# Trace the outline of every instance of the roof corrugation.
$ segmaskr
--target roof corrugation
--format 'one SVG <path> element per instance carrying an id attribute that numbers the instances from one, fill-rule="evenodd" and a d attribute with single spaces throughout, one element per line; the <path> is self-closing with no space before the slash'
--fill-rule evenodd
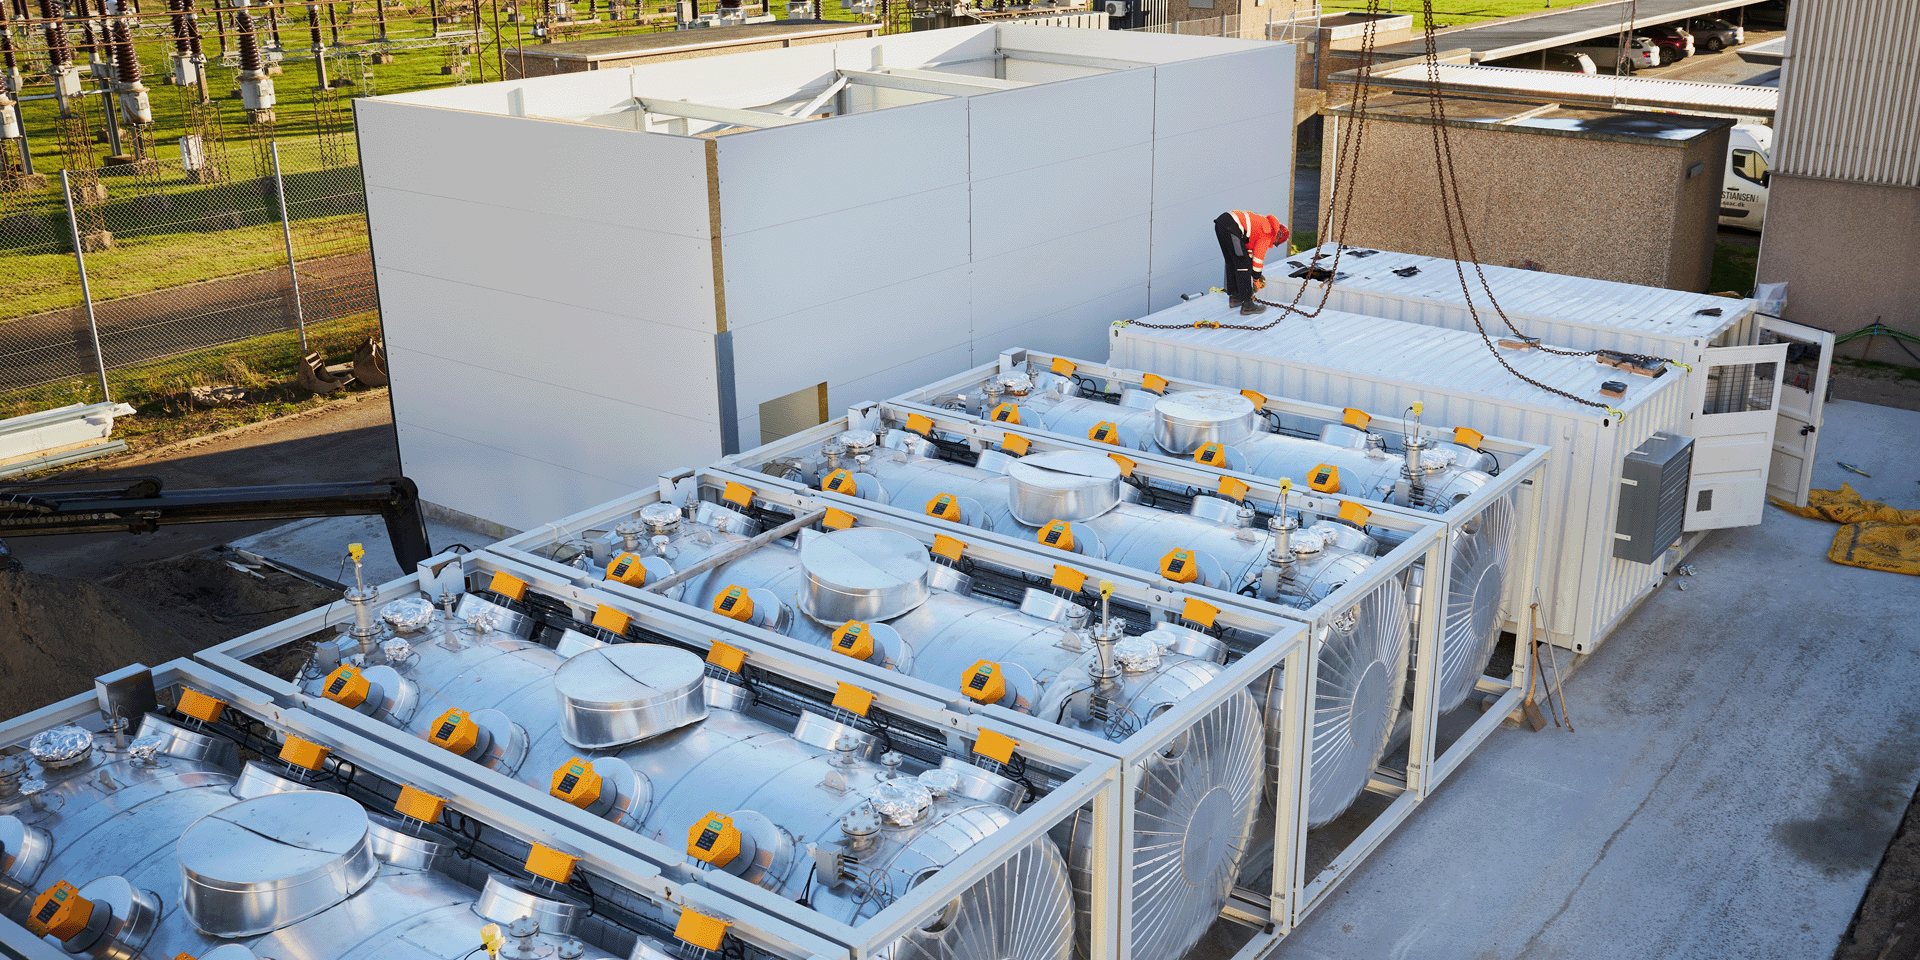
<path id="1" fill-rule="evenodd" d="M 1567 105 L 1687 107 L 1707 112 L 1728 113 L 1767 118 L 1775 115 L 1781 92 L 1773 87 L 1549 71 L 1518 68 L 1444 63 L 1438 66 L 1439 82 L 1449 93 L 1475 95 L 1516 95 L 1554 98 Z M 1428 65 L 1419 63 L 1375 71 L 1374 81 L 1391 88 L 1410 84 L 1424 91 L 1428 82 Z"/>
<path id="2" fill-rule="evenodd" d="M 1153 330 L 1137 327 L 1123 331 L 1125 335 L 1148 336 L 1307 367 L 1315 367 L 1596 417 L 1605 415 L 1602 409 L 1579 404 L 1535 387 L 1507 372 L 1480 335 L 1401 321 L 1326 311 L 1314 318 L 1290 316 L 1268 331 L 1247 331 L 1191 327 L 1194 322 L 1247 323 L 1223 294 L 1209 294 L 1142 318 L 1147 322 L 1183 324 L 1180 330 Z M 1678 377 L 1647 378 L 1628 375 L 1586 357 L 1565 357 L 1531 351 L 1501 350 L 1499 354 L 1519 372 L 1549 385 L 1627 411 Z M 1613 400 L 1600 394 L 1600 385 L 1610 380 L 1627 382 L 1625 397 Z M 1265 323 L 1275 315 L 1272 307 L 1255 322 Z"/>
<path id="3" fill-rule="evenodd" d="M 1756 307 L 1755 301 L 1491 265 L 1480 266 L 1500 306 L 1509 316 L 1527 315 L 1555 321 L 1675 337 L 1711 339 L 1740 322 Z M 1486 312 L 1482 320 L 1504 330 L 1470 264 L 1444 258 L 1383 251 L 1356 258 L 1350 249 L 1340 260 L 1336 285 L 1459 306 L 1468 302 L 1459 279 L 1464 271 L 1477 308 Z M 1325 258 L 1331 258 L 1338 244 L 1328 242 L 1315 250 Z M 1288 263 L 1303 267 L 1311 254 L 1306 251 L 1290 257 Z M 1418 266 L 1418 274 L 1403 278 L 1392 271 Z M 1719 310 L 1720 316 L 1703 315 L 1702 310 Z"/>

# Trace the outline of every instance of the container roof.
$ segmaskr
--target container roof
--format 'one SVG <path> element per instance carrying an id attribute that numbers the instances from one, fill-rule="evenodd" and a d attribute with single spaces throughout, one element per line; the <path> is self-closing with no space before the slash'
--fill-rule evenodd
<path id="1" fill-rule="evenodd" d="M 1740 322 L 1757 307 L 1755 301 L 1500 266 L 1482 265 L 1481 270 L 1502 310 L 1510 315 L 1667 337 L 1711 339 Z M 1358 247 L 1347 251 L 1341 258 L 1335 286 L 1463 307 L 1468 301 L 1459 281 L 1456 260 Z M 1339 245 L 1329 242 L 1310 252 L 1304 251 L 1287 259 L 1296 269 L 1306 266 L 1310 257 L 1331 258 Z M 1470 264 L 1464 264 L 1469 279 L 1475 282 L 1473 303 L 1483 310 L 1490 308 L 1484 291 L 1479 289 Z M 1395 273 L 1412 267 L 1419 270 L 1409 277 Z M 1497 314 L 1487 318 L 1498 324 Z"/>
<path id="2" fill-rule="evenodd" d="M 1501 357 L 1524 375 L 1579 396 L 1626 411 L 1682 379 L 1675 370 L 1655 379 L 1631 375 L 1587 357 L 1564 357 L 1531 350 L 1500 349 L 1498 358 L 1479 334 L 1327 310 L 1312 318 L 1290 315 L 1269 330 L 1253 331 L 1193 327 L 1196 322 L 1228 324 L 1265 323 L 1278 317 L 1273 307 L 1257 318 L 1243 318 L 1221 292 L 1193 299 L 1144 318 L 1145 322 L 1179 324 L 1179 329 L 1162 330 L 1128 326 L 1124 335 L 1148 337 L 1283 363 L 1293 367 L 1335 371 L 1427 389 L 1516 403 L 1595 419 L 1608 415 L 1604 409 L 1579 404 L 1529 384 L 1501 367 Z M 1603 397 L 1599 387 L 1608 380 L 1627 383 L 1623 398 Z M 1310 309 L 1316 298 L 1310 286 L 1300 305 Z"/>

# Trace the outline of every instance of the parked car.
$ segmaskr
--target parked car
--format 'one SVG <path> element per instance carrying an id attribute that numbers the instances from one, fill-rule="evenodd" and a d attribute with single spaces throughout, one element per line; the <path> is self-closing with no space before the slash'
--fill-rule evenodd
<path id="1" fill-rule="evenodd" d="M 1664 24 L 1640 28 L 1634 31 L 1635 36 L 1647 38 L 1659 46 L 1662 52 L 1662 65 L 1679 61 L 1693 54 L 1695 50 L 1694 41 L 1691 35 L 1675 26 Z"/>
<path id="2" fill-rule="evenodd" d="M 1690 19 L 1685 26 L 1698 46 L 1710 52 L 1717 52 L 1728 47 L 1737 46 L 1744 42 L 1744 29 L 1723 19 L 1709 17 Z"/>
<path id="3" fill-rule="evenodd" d="M 1718 220 L 1720 225 L 1756 231 L 1763 228 L 1769 193 L 1771 128 L 1765 125 L 1742 123 L 1733 127 L 1730 132 L 1728 162 Z"/>
<path id="4" fill-rule="evenodd" d="M 1487 62 L 1483 65 L 1528 69 L 1589 74 L 1597 73 L 1596 61 L 1581 53 L 1567 50 L 1545 50 Z"/>
<path id="5" fill-rule="evenodd" d="M 1597 40 L 1575 47 L 1561 48 L 1563 52 L 1584 54 L 1597 65 L 1610 65 L 1606 72 L 1631 75 L 1636 69 L 1661 66 L 1662 61 L 1661 48 L 1650 40 L 1638 36 L 1629 38 L 1626 49 L 1622 50 L 1616 42 L 1605 40 Z"/>

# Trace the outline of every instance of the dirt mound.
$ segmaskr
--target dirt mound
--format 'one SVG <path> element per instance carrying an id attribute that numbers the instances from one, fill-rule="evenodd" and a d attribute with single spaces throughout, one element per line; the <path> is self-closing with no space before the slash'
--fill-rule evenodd
<path id="1" fill-rule="evenodd" d="M 16 716 L 92 689 L 92 678 L 135 662 L 157 665 L 266 626 L 336 599 L 333 593 L 274 572 L 265 581 L 209 557 L 193 556 L 140 565 L 103 584 L 20 571 L 0 570 L 0 716 Z"/>

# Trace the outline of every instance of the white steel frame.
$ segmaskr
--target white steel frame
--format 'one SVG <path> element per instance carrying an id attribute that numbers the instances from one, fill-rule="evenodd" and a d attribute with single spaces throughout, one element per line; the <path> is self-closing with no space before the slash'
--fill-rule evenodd
<path id="1" fill-rule="evenodd" d="M 1060 773 L 1065 782 L 1041 799 L 1023 808 L 1014 824 L 956 860 L 873 917 L 855 927 L 798 907 L 794 902 L 724 872 L 705 869 L 686 854 L 548 796 L 536 788 L 433 747 L 419 737 L 343 707 L 244 663 L 244 659 L 352 620 L 350 608 L 338 603 L 203 651 L 195 657 L 226 674 L 266 690 L 289 708 L 313 714 L 464 784 L 467 793 L 498 796 L 534 817 L 562 825 L 619 851 L 634 866 L 655 870 L 666 890 L 702 891 L 709 904 L 702 912 L 724 917 L 769 915 L 788 919 L 836 948 L 823 956 L 842 956 L 852 960 L 877 956 L 909 929 L 926 923 L 954 898 L 1034 842 L 1052 842 L 1046 835 L 1055 825 L 1091 805 L 1095 830 L 1115 831 L 1126 810 L 1121 772 L 1112 760 L 993 716 L 977 717 L 957 713 L 928 698 L 885 682 L 897 676 L 875 668 L 853 672 L 829 669 L 828 654 L 769 633 L 762 636 L 724 629 L 737 623 L 715 617 L 713 625 L 575 583 L 579 571 L 563 565 L 531 565 L 503 555 L 441 554 L 422 563 L 417 573 L 379 587 L 374 605 L 406 597 L 434 597 L 443 585 L 485 584 L 502 571 L 529 583 L 529 591 L 565 602 L 583 626 L 603 603 L 629 614 L 640 629 L 708 649 L 717 636 L 746 652 L 750 663 L 822 691 L 824 703 L 844 680 L 875 694 L 875 708 L 950 732 L 950 745 L 962 756 L 984 730 L 1016 736 L 1020 755 Z M 1108 902 L 1119 902 L 1119 871 L 1096 864 Z"/>
<path id="2" fill-rule="evenodd" d="M 291 735 L 326 746 L 364 772 L 394 784 L 410 785 L 448 800 L 448 807 L 527 844 L 536 841 L 580 857 L 580 868 L 643 901 L 678 912 L 683 907 L 729 921 L 729 934 L 747 945 L 785 960 L 829 960 L 846 956 L 845 949 L 780 915 L 744 907 L 709 888 L 677 882 L 656 866 L 636 857 L 624 846 L 552 821 L 464 776 L 451 775 L 444 764 L 430 763 L 287 701 L 285 697 L 254 686 L 212 665 L 182 658 L 151 668 L 156 693 L 187 687 L 216 697 L 282 736 Z M 95 693 L 79 694 L 0 724 L 0 745 L 21 743 L 42 730 L 72 724 L 100 733 L 105 726 Z M 31 960 L 59 960 L 66 955 L 13 922 L 0 922 L 0 953 Z M 329 622 L 323 609 L 286 622 L 321 629 Z M 251 636 L 281 636 L 286 630 L 269 628 Z"/>
<path id="3" fill-rule="evenodd" d="M 1513 565 L 1506 591 L 1507 627 L 1516 637 L 1513 666 L 1506 677 L 1482 676 L 1475 689 L 1498 698 L 1485 715 L 1443 751 L 1426 745 L 1428 793 L 1455 770 L 1521 704 L 1532 667 L 1529 644 L 1525 643 L 1527 598 L 1532 597 L 1540 568 L 1540 493 L 1551 456 L 1549 447 L 1487 435 L 1480 447 L 1500 459 L 1500 472 L 1493 482 L 1440 514 L 1360 497 L 1379 519 L 1392 515 L 1425 522 L 1442 521 L 1456 537 L 1502 497 L 1515 495 L 1518 520 L 1513 546 Z M 880 404 L 858 408 L 860 414 L 898 428 L 911 413 L 930 417 L 942 433 L 966 438 L 974 445 L 998 446 L 1009 431 L 1006 426 L 939 405 L 940 398 L 968 390 L 995 374 L 1050 370 L 1056 359 L 1075 364 L 1075 374 L 1105 382 L 1110 393 L 1125 388 L 1143 389 L 1144 372 L 1014 347 L 1003 352 L 996 363 L 982 365 Z M 1271 478 L 1203 465 L 1158 450 L 1124 450 L 1137 463 L 1136 474 L 1165 478 L 1171 483 L 1205 488 L 1229 476 L 1249 485 L 1253 499 L 1269 505 L 1278 501 L 1278 487 Z M 1279 415 L 1285 423 L 1315 427 L 1343 423 L 1343 409 L 1279 397 L 1267 397 L 1259 409 Z M 1111 447 L 1024 423 L 1011 431 L 1031 441 L 1035 450 L 1078 449 L 1110 454 Z M 1238 392 L 1238 388 L 1166 377 L 1168 393 L 1201 390 Z M 747 464 L 797 441 L 798 437 L 721 460 L 722 465 Z M 1405 438 L 1388 417 L 1375 417 L 1368 430 L 1387 436 Z M 1448 584 L 1449 551 L 1434 583 Z M 1437 714 L 1426 728 L 1437 733 Z"/>

